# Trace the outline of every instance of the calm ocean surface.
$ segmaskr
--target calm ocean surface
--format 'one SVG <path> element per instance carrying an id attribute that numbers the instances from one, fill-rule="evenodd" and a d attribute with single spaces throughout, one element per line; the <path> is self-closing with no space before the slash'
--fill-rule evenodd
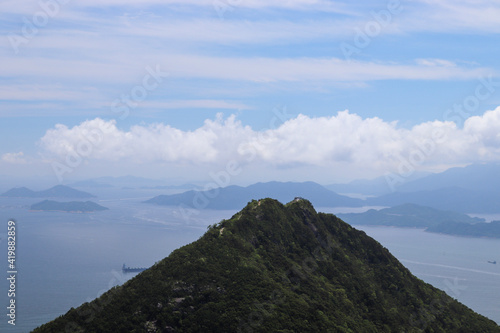
<path id="1" fill-rule="evenodd" d="M 90 214 L 77 214 L 53 212 L 30 212 L 27 207 L 38 200 L 34 199 L 12 199 L 0 198 L 0 268 L 4 277 L 0 281 L 0 317 L 0 332 L 27 332 L 43 323 L 51 320 L 84 302 L 92 300 L 113 286 L 121 284 L 135 275 L 121 273 L 123 263 L 135 267 L 147 267 L 167 256 L 176 248 L 196 240 L 204 233 L 208 225 L 232 216 L 236 211 L 204 211 L 191 215 L 189 219 L 175 208 L 153 206 L 140 203 L 143 198 L 96 200 L 99 204 L 109 207 L 109 211 Z M 433 234 L 416 229 L 403 229 L 383 227 L 359 227 L 387 247 L 396 257 L 418 277 L 445 291 L 478 312 L 500 323 L 500 265 L 487 264 L 488 259 L 500 261 L 500 240 L 465 238 Z M 6 241 L 7 221 L 13 217 L 17 222 L 17 246 L 16 327 L 7 324 L 7 246 Z"/>

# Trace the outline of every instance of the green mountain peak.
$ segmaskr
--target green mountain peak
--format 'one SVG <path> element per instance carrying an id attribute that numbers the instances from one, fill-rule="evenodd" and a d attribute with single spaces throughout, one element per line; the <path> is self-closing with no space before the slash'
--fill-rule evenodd
<path id="1" fill-rule="evenodd" d="M 309 201 L 298 198 L 285 205 L 271 199 L 254 200 L 231 218 L 211 226 L 199 240 L 174 251 L 166 258 L 121 286 L 114 288 L 95 300 L 82 306 L 39 328 L 34 332 L 500 332 L 500 328 L 492 321 L 474 312 L 442 292 L 416 278 L 376 241 L 330 214 L 317 213 Z"/>

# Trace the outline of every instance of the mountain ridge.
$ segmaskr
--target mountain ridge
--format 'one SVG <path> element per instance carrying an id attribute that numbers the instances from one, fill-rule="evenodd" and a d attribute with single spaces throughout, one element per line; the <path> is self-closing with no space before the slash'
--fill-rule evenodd
<path id="1" fill-rule="evenodd" d="M 483 164 L 473 164 L 463 167 L 457 167 L 451 168 L 439 173 L 429 175 L 420 179 L 414 180 L 398 186 L 398 191 L 403 192 L 409 192 L 435 190 L 454 186 L 473 191 L 484 192 L 500 192 L 500 180 L 497 175 L 500 174 L 500 164 L 496 163 L 485 163 Z"/>

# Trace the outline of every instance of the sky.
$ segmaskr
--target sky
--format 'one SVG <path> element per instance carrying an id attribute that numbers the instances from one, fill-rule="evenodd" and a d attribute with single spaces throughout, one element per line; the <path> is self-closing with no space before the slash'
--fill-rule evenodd
<path id="1" fill-rule="evenodd" d="M 56 184 L 94 177 L 131 175 L 166 180 L 175 184 L 216 180 L 219 185 L 248 184 L 260 181 L 315 181 L 326 184 L 384 176 L 401 182 L 417 172 L 439 172 L 451 167 L 500 161 L 500 1 L 464 0 L 420 0 L 358 1 L 300 0 L 4 0 L 0 6 L 0 181 L 15 179 L 19 186 L 26 186 L 34 178 Z"/>

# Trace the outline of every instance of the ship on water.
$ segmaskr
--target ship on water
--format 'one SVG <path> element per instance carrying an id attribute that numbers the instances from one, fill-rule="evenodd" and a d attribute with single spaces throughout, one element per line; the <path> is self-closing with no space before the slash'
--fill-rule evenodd
<path id="1" fill-rule="evenodd" d="M 148 268 L 135 268 L 127 267 L 124 262 L 122 268 L 122 272 L 125 273 L 136 273 L 141 272 L 147 269 Z"/>

